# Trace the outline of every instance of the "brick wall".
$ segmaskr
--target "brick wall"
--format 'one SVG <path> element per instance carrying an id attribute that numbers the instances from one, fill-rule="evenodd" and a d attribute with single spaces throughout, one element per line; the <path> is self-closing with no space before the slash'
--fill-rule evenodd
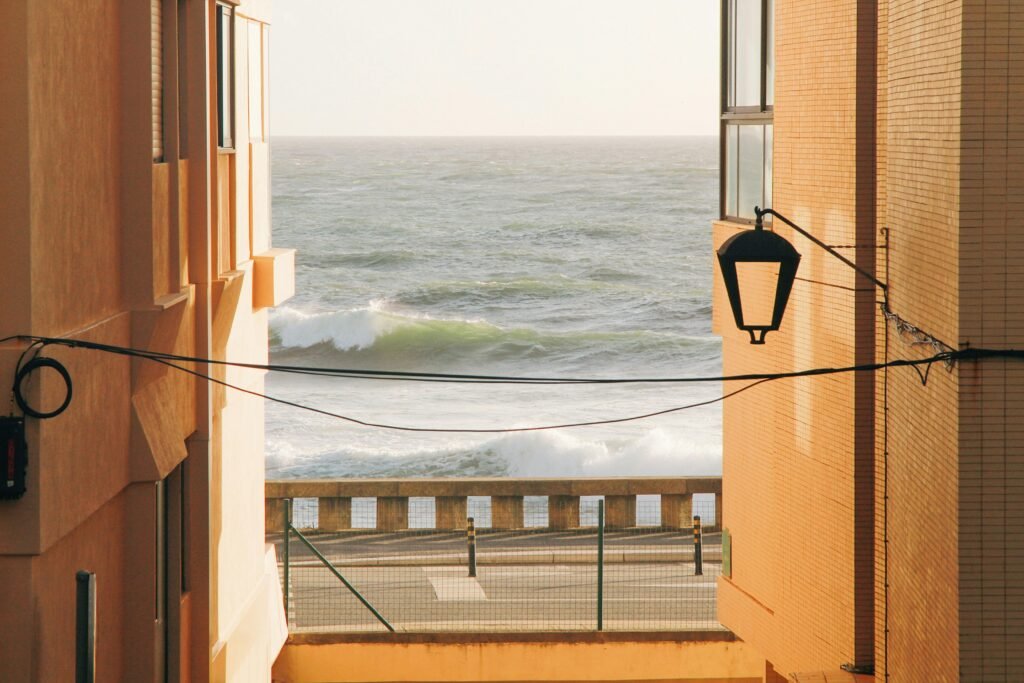
<path id="1" fill-rule="evenodd" d="M 761 386 L 724 403 L 725 524 L 733 534 L 733 577 L 720 585 L 720 620 L 760 650 L 779 673 L 834 669 L 841 663 L 874 664 L 877 681 L 1024 681 L 1024 496 L 1024 363 L 988 361 L 932 368 L 926 386 L 914 371 L 902 367 L 867 377 L 844 376 L 779 382 Z M 889 283 L 889 308 L 951 347 L 1024 348 L 1024 30 L 1024 4 L 1010 0 L 776 0 L 775 208 L 832 245 L 857 245 L 846 252 Z M 803 261 L 783 328 L 762 347 L 751 346 L 733 329 L 721 285 L 716 281 L 714 327 L 723 335 L 725 373 L 797 369 L 862 361 L 925 357 L 935 352 L 883 322 L 875 306 L 875 292 L 838 261 L 794 236 Z M 720 223 L 715 226 L 716 245 L 741 227 Z"/>
<path id="2" fill-rule="evenodd" d="M 724 464 L 725 524 L 733 534 L 733 577 L 719 588 L 719 614 L 721 622 L 760 650 L 779 673 L 838 668 L 842 663 L 871 661 L 873 644 L 874 377 L 842 375 L 777 382 L 758 387 L 724 403 Z M 774 207 L 827 243 L 841 246 L 843 253 L 871 269 L 875 257 L 876 169 L 874 137 L 875 5 L 858 0 L 777 0 Z M 837 259 L 780 225 L 776 229 L 794 243 L 803 258 L 782 330 L 769 334 L 766 346 L 751 346 L 732 326 L 721 285 L 716 282 L 716 330 L 723 334 L 724 372 L 773 371 L 851 364 L 874 357 L 875 289 Z M 715 230 L 716 245 L 738 228 L 719 223 Z"/>
<path id="3" fill-rule="evenodd" d="M 1014 0 L 964 0 L 961 38 L 963 59 L 959 239 L 960 342 L 975 347 L 1024 349 L 1024 158 L 1024 6 Z M 960 521 L 959 552 L 960 667 L 965 680 L 1024 680 L 1024 571 L 1019 564 L 1024 555 L 1024 393 L 1024 362 L 990 362 L 959 366 L 959 509 Z"/>
<path id="4" fill-rule="evenodd" d="M 878 505 L 881 530 L 878 594 L 883 623 L 875 638 L 882 642 L 876 672 L 894 681 L 955 680 L 958 665 L 957 548 L 957 411 L 958 375 L 934 366 L 926 387 L 912 370 L 896 369 L 883 373 Z M 890 284 L 890 309 L 955 348 L 959 335 L 957 274 L 959 269 L 958 202 L 960 175 L 960 50 L 961 20 L 958 3 L 890 0 L 887 4 L 886 82 L 886 216 L 889 244 L 886 278 Z M 882 359 L 917 358 L 935 353 L 930 346 L 916 346 L 887 325 Z"/>

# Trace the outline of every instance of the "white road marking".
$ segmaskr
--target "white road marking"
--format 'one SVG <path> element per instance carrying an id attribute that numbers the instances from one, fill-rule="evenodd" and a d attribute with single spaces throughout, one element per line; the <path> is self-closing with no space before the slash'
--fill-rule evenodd
<path id="1" fill-rule="evenodd" d="M 427 576 L 429 581 L 434 590 L 436 596 L 439 601 L 480 601 L 487 600 L 487 596 L 477 580 L 471 577 L 433 576 Z"/>

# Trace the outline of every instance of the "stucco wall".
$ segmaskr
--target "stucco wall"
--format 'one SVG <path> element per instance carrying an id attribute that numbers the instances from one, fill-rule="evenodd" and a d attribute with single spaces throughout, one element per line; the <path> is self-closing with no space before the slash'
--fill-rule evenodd
<path id="1" fill-rule="evenodd" d="M 448 681 L 648 681 L 690 683 L 761 683 L 765 672 L 765 661 L 749 646 L 733 640 L 732 634 L 587 634 L 518 634 L 433 636 L 397 635 L 384 638 L 349 636 L 306 636 L 289 640 L 274 668 L 274 680 L 283 683 L 327 683 L 389 681 L 429 682 Z"/>
<path id="2" fill-rule="evenodd" d="M 154 164 L 150 2 L 87 0 L 15 1 L 0 5 L 0 284 L 9 295 L 0 314 L 0 334 L 47 334 L 186 355 L 266 361 L 266 311 L 255 307 L 247 211 L 252 201 L 268 205 L 269 185 L 263 181 L 253 197 L 247 175 L 254 163 L 264 179 L 270 173 L 265 148 L 240 178 L 216 173 L 216 150 L 212 147 L 213 73 L 206 44 L 215 3 L 164 3 L 165 26 L 179 19 L 187 37 L 186 74 L 177 74 L 176 40 L 164 40 L 164 116 L 173 117 L 181 108 L 188 144 L 179 144 L 177 120 L 164 121 L 165 159 Z M 48 681 L 73 679 L 75 571 L 82 568 L 97 573 L 97 680 L 150 681 L 157 677 L 164 640 L 156 621 L 159 526 L 157 484 L 189 457 L 183 522 L 187 548 L 168 548 L 168 558 L 183 551 L 190 581 L 180 605 L 168 605 L 166 623 L 179 639 L 184 680 L 269 680 L 270 664 L 282 641 L 283 616 L 273 556 L 268 559 L 261 520 L 263 503 L 262 404 L 255 398 L 222 391 L 214 396 L 209 384 L 168 367 L 84 349 L 47 348 L 44 355 L 61 360 L 74 381 L 74 398 L 67 412 L 52 420 L 28 420 L 29 478 L 27 495 L 16 501 L 0 501 L 0 660 L 12 681 Z M 27 396 L 34 405 L 54 407 L 62 397 L 63 386 L 54 372 L 34 373 Z M 223 269 L 213 270 L 217 229 L 228 228 L 228 245 L 241 241 L 243 247 Z M 0 347 L 0 382 L 9 386 L 24 343 Z M 226 379 L 255 390 L 262 390 L 262 373 L 230 372 Z M 248 86 L 240 69 L 238 112 L 247 111 Z M 266 19 L 269 1 L 240 4 Z M 176 573 L 168 578 L 169 598 L 176 599 Z M 188 93 L 180 99 L 172 86 L 179 80 Z M 240 145 L 247 141 L 244 118 L 239 121 Z M 240 214 L 243 233 L 229 239 Z M 269 214 L 259 227 L 269 240 Z M 230 192 L 218 194 L 215 183 L 222 180 Z M 227 215 L 230 225 L 218 225 L 217 217 Z"/>

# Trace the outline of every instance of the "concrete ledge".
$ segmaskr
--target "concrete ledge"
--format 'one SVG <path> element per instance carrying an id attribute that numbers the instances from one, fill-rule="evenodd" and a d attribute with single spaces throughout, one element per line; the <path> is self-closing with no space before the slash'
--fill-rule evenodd
<path id="1" fill-rule="evenodd" d="M 468 633 L 461 632 L 435 633 L 294 633 L 289 635 L 287 643 L 294 645 L 324 645 L 344 643 L 390 643 L 394 644 L 431 643 L 617 643 L 739 642 L 738 637 L 729 630 L 703 631 L 652 632 L 646 631 L 601 631 L 504 632 Z"/>
<path id="2" fill-rule="evenodd" d="M 381 479 L 311 479 L 266 481 L 265 498 L 378 497 L 508 496 L 596 496 L 713 493 L 720 494 L 722 490 L 722 477 L 612 477 L 608 478 L 465 478 Z"/>
<path id="3" fill-rule="evenodd" d="M 763 683 L 765 660 L 752 648 L 727 631 L 661 633 L 616 632 L 385 634 L 304 634 L 291 636 L 273 668 L 273 681 L 284 683 L 334 683 L 359 682 L 460 683 L 498 681 L 505 683 L 548 682 L 571 683 L 610 683 L 614 681 L 645 681 L 649 683 Z"/>

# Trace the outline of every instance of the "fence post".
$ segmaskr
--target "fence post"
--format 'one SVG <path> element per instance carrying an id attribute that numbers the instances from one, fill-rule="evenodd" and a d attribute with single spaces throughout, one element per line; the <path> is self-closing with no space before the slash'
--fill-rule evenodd
<path id="1" fill-rule="evenodd" d="M 605 516 L 605 501 L 602 499 L 598 501 L 598 521 L 597 525 L 598 537 L 597 578 L 597 631 L 603 631 L 603 591 L 604 557 L 604 538 Z"/>
<path id="2" fill-rule="evenodd" d="M 701 520 L 700 516 L 693 516 L 694 552 L 695 575 L 702 575 L 702 537 Z"/>
<path id="3" fill-rule="evenodd" d="M 467 520 L 468 565 L 468 577 L 476 577 L 477 573 L 476 550 L 476 535 L 475 531 L 474 518 L 470 517 Z"/>
<path id="4" fill-rule="evenodd" d="M 288 498 L 284 500 L 283 512 L 284 522 L 283 528 L 284 530 L 283 552 L 284 556 L 284 582 L 283 599 L 286 618 L 286 622 L 289 622 L 289 615 L 290 571 L 290 534 L 292 526 L 292 499 Z"/>

